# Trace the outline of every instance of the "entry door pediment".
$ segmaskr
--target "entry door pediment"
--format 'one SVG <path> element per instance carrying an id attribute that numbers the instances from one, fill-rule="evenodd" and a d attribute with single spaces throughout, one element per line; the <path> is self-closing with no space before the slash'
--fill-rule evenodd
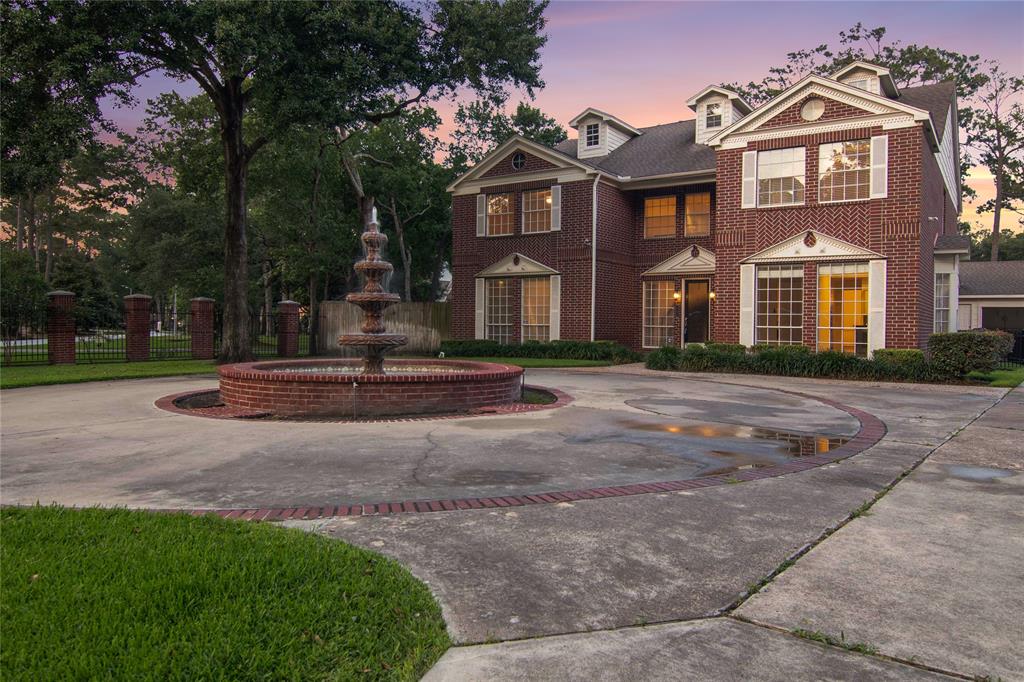
<path id="1" fill-rule="evenodd" d="M 881 254 L 814 230 L 807 230 L 752 255 L 740 262 L 753 264 L 783 262 L 827 260 L 831 261 L 854 260 L 872 260 L 886 258 Z"/>
<path id="2" fill-rule="evenodd" d="M 557 271 L 537 261 L 518 253 L 514 253 L 494 263 L 478 273 L 475 277 L 531 276 L 556 275 Z"/>
<path id="3" fill-rule="evenodd" d="M 694 245 L 683 250 L 643 273 L 645 275 L 703 274 L 714 273 L 716 265 L 716 255 L 708 249 Z"/>

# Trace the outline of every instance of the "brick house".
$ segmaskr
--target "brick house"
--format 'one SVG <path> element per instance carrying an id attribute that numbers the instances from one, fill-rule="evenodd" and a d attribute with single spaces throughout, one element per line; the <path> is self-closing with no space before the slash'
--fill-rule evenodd
<path id="1" fill-rule="evenodd" d="M 956 103 L 952 82 L 898 90 L 887 69 L 859 61 L 828 77 L 808 76 L 755 110 L 730 90 L 709 86 L 685 102 L 697 118 L 640 129 L 608 113 L 588 107 L 570 122 L 578 136 L 551 148 L 514 136 L 449 186 L 453 210 L 452 300 L 455 338 L 487 338 L 510 342 L 553 339 L 614 340 L 638 349 L 709 341 L 803 345 L 867 355 L 879 347 L 922 347 L 931 332 L 956 329 L 959 261 L 970 253 L 967 240 L 956 235 L 960 198 Z"/>

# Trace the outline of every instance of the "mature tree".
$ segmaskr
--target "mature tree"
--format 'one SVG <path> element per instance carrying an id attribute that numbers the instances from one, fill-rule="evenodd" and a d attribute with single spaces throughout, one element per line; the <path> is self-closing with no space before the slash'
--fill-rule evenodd
<path id="1" fill-rule="evenodd" d="M 493 148 L 513 135 L 518 134 L 547 146 L 552 146 L 568 138 L 566 130 L 553 119 L 539 109 L 520 101 L 512 115 L 507 114 L 500 105 L 488 100 L 478 100 L 465 104 L 460 104 L 455 115 L 455 127 L 448 148 L 448 163 L 457 173 L 461 173 L 476 163 Z"/>
<path id="2" fill-rule="evenodd" d="M 992 261 L 999 261 L 1002 213 L 1004 209 L 1020 213 L 1024 203 L 1024 106 L 1019 98 L 1024 88 L 1024 78 L 1007 74 L 996 63 L 988 62 L 988 81 L 977 94 L 978 105 L 968 127 L 967 145 L 978 153 L 978 159 L 992 174 L 995 191 L 993 198 L 978 207 L 978 213 L 991 211 L 993 215 L 990 256 Z"/>
<path id="3" fill-rule="evenodd" d="M 1024 230 L 1013 232 L 1005 228 L 1000 236 L 999 261 L 1024 261 Z M 979 230 L 971 234 L 972 239 L 971 260 L 980 261 L 991 260 L 993 240 L 991 231 L 986 230 Z M 1024 228 L 1024 223 L 1019 227 Z"/>
<path id="4" fill-rule="evenodd" d="M 249 165 L 256 153 L 291 124 L 326 122 L 352 129 L 398 116 L 406 109 L 467 87 L 494 97 L 508 84 L 529 89 L 540 85 L 538 52 L 543 43 L 543 2 L 514 0 L 467 3 L 447 0 L 415 6 L 393 0 L 362 2 L 358 0 L 271 2 L 256 0 L 218 2 L 155 0 L 50 3 L 25 1 L 23 10 L 38 14 L 42 40 L 83 27 L 83 36 L 61 50 L 62 59 L 83 47 L 99 43 L 110 67 L 111 82 L 131 83 L 133 74 L 157 68 L 181 79 L 193 79 L 213 103 L 219 123 L 223 157 L 226 211 L 224 249 L 224 321 L 221 359 L 233 361 L 250 357 L 246 193 Z M 247 112 L 259 110 L 264 125 L 259 136 L 246 135 Z"/>

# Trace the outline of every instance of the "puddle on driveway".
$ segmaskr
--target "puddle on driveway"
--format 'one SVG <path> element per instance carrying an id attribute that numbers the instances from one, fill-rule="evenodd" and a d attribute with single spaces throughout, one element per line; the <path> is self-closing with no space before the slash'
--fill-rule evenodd
<path id="1" fill-rule="evenodd" d="M 1016 472 L 1008 470 L 995 468 L 964 465 L 947 465 L 946 468 L 949 475 L 958 478 L 975 481 L 990 481 L 995 479 L 1013 476 Z"/>
<path id="2" fill-rule="evenodd" d="M 765 467 L 786 462 L 793 458 L 826 453 L 846 443 L 850 438 L 826 434 L 801 434 L 766 428 L 721 423 L 701 422 L 678 423 L 635 419 L 615 419 L 605 423 L 605 429 L 570 437 L 566 442 L 574 444 L 600 443 L 604 444 L 618 442 L 640 446 L 668 455 L 681 458 L 696 466 L 698 476 L 714 475 L 744 469 Z"/>

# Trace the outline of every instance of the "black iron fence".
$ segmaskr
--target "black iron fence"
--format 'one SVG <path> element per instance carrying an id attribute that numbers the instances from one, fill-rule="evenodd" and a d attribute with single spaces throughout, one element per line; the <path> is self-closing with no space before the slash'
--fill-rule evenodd
<path id="1" fill-rule="evenodd" d="M 48 359 L 47 324 L 47 308 L 7 296 L 0 298 L 0 342 L 2 342 L 2 355 L 0 359 L 3 365 L 22 364 L 46 364 Z"/>

